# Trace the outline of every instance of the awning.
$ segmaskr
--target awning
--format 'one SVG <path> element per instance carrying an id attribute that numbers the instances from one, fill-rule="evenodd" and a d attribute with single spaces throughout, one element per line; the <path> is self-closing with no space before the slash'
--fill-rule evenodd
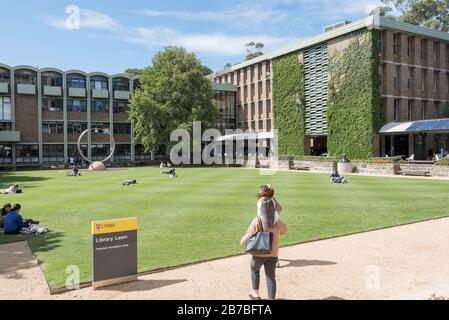
<path id="1" fill-rule="evenodd" d="M 274 137 L 274 133 L 272 132 L 265 132 L 263 133 L 248 133 L 240 134 L 226 135 L 221 137 L 216 140 L 218 141 L 241 140 L 254 140 L 273 139 Z"/>
<path id="2" fill-rule="evenodd" d="M 392 122 L 387 124 L 380 129 L 379 134 L 388 134 L 411 133 L 429 132 L 436 133 L 449 133 L 449 119 L 436 119 L 434 120 L 426 120 L 410 122 L 401 122 L 403 123 L 396 122 Z"/>

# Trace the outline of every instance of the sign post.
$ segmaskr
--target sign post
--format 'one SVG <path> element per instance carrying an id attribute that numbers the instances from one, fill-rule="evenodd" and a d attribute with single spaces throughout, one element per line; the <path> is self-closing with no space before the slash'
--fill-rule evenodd
<path id="1" fill-rule="evenodd" d="M 110 285 L 136 281 L 137 279 L 137 218 L 132 218 L 128 219 L 122 219 L 106 221 L 100 221 L 92 222 L 93 248 L 93 265 L 92 269 L 93 281 L 93 290 Z"/>

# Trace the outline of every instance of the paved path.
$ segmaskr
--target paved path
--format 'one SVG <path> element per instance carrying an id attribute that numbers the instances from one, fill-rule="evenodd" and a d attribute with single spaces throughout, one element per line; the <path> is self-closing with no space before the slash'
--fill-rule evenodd
<path id="1" fill-rule="evenodd" d="M 434 293 L 440 296 L 449 296 L 449 219 L 439 219 L 416 224 L 289 247 L 281 250 L 281 260 L 282 268 L 278 270 L 278 297 L 282 299 L 428 299 Z M 140 277 L 138 282 L 110 287 L 99 291 L 93 291 L 89 288 L 50 297 L 46 284 L 34 259 L 25 242 L 0 246 L 0 299 L 157 299 L 246 299 L 250 287 L 249 256 L 241 256 L 204 263 Z M 266 296 L 264 279 L 262 285 L 262 295 Z"/>

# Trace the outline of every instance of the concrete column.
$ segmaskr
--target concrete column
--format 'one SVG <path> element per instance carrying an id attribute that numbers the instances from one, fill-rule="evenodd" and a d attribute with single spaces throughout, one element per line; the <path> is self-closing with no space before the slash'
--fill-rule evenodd
<path id="1" fill-rule="evenodd" d="M 86 82 L 87 102 L 87 125 L 89 130 L 91 129 L 92 118 L 91 107 L 91 93 L 90 80 L 90 76 L 86 76 Z M 91 131 L 89 131 L 88 137 L 88 145 L 89 155 L 89 159 L 91 159 L 92 153 L 91 149 L 92 141 Z"/>
<path id="2" fill-rule="evenodd" d="M 114 99 L 114 92 L 112 84 L 112 78 L 110 78 L 109 81 L 110 102 L 109 118 L 110 126 L 110 131 L 112 135 L 114 132 L 114 125 L 113 127 L 114 119 L 113 105 Z M 113 164 L 114 160 L 114 156 L 112 156 L 110 160 Z"/>
<path id="3" fill-rule="evenodd" d="M 42 95 L 41 76 L 41 72 L 39 69 L 37 72 L 37 78 L 38 108 L 38 133 L 39 153 L 39 164 L 42 165 L 43 163 L 43 153 L 42 132 Z"/>
<path id="4" fill-rule="evenodd" d="M 68 161 L 69 157 L 68 150 L 68 125 L 67 104 L 67 96 L 68 92 L 67 91 L 66 79 L 66 75 L 64 72 L 63 77 L 63 85 L 62 83 L 63 89 L 62 88 L 63 96 L 63 112 L 64 132 L 64 163 L 65 165 Z"/>
<path id="5" fill-rule="evenodd" d="M 132 123 L 131 124 L 131 161 L 134 162 L 135 162 L 135 151 L 134 134 L 134 127 Z M 130 86 L 130 90 L 131 94 L 132 95 L 134 91 L 134 79 L 131 79 L 130 82 L 131 82 Z"/>
<path id="6" fill-rule="evenodd" d="M 15 131 L 16 129 L 15 108 L 15 74 L 14 70 L 10 70 L 10 77 L 11 77 L 10 81 L 11 89 L 10 87 L 11 101 L 11 110 L 12 130 Z M 11 151 L 12 155 L 12 160 L 13 170 L 15 170 L 16 162 L 16 147 L 15 149 L 16 144 L 14 143 L 13 142 Z"/>

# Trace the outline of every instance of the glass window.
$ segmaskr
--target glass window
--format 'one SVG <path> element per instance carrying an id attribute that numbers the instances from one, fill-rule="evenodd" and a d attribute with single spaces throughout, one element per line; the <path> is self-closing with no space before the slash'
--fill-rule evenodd
<path id="1" fill-rule="evenodd" d="M 103 160 L 105 158 L 110 154 L 111 150 L 110 145 L 108 144 L 93 144 L 91 149 L 92 155 L 92 160 L 95 161 Z"/>
<path id="2" fill-rule="evenodd" d="M 129 110 L 129 103 L 127 102 L 123 102 L 115 101 L 113 107 L 113 112 L 116 113 L 127 113 Z"/>
<path id="3" fill-rule="evenodd" d="M 64 132 L 64 126 L 62 122 L 42 122 L 42 133 L 45 134 L 63 134 Z"/>
<path id="4" fill-rule="evenodd" d="M 131 134 L 131 124 L 123 123 L 115 123 L 114 126 L 114 134 Z"/>
<path id="5" fill-rule="evenodd" d="M 9 83 L 10 81 L 10 71 L 6 69 L 1 69 L 0 67 L 0 83 Z"/>
<path id="6" fill-rule="evenodd" d="M 107 78 L 99 76 L 93 76 L 95 77 L 91 77 L 91 89 L 100 90 L 108 90 L 109 82 L 109 81 Z"/>
<path id="7" fill-rule="evenodd" d="M 412 121 L 413 113 L 413 101 L 409 100 L 408 103 L 408 121 Z"/>
<path id="8" fill-rule="evenodd" d="M 51 98 L 44 98 L 43 100 L 42 109 L 43 111 L 54 112 L 62 112 L 63 110 L 63 99 Z"/>
<path id="9" fill-rule="evenodd" d="M 78 148 L 76 144 L 70 144 L 67 146 L 68 156 L 71 157 L 78 157 L 79 155 Z M 83 144 L 80 146 L 84 156 L 87 157 L 88 155 L 88 146 L 87 144 Z"/>
<path id="10" fill-rule="evenodd" d="M 52 72 L 46 72 L 42 74 L 42 86 L 53 86 L 62 87 L 62 75 L 58 73 Z"/>
<path id="11" fill-rule="evenodd" d="M 87 123 L 80 123 L 70 122 L 67 124 L 67 128 L 68 134 L 72 134 L 79 135 L 83 132 L 87 130 Z"/>
<path id="12" fill-rule="evenodd" d="M 394 101 L 394 121 L 398 121 L 399 117 L 399 101 L 400 100 L 396 99 Z"/>
<path id="13" fill-rule="evenodd" d="M 37 72 L 26 70 L 15 71 L 15 82 L 18 84 L 28 84 L 35 85 L 37 81 L 36 82 L 37 78 L 36 73 Z"/>
<path id="14" fill-rule="evenodd" d="M 43 161 L 45 162 L 49 162 L 64 161 L 64 145 L 60 144 L 62 145 L 43 145 Z"/>
<path id="15" fill-rule="evenodd" d="M 67 75 L 66 80 L 67 84 L 67 88 L 86 88 L 86 80 L 84 76 L 83 75 L 75 74 L 69 74 L 71 75 Z"/>
<path id="16" fill-rule="evenodd" d="M 92 112 L 97 113 L 105 112 L 105 113 L 109 112 L 109 101 L 101 100 L 92 100 L 91 104 L 91 108 Z"/>
<path id="17" fill-rule="evenodd" d="M 0 120 L 5 120 L 10 121 L 11 119 L 11 98 L 9 97 L 0 97 Z"/>
<path id="18" fill-rule="evenodd" d="M 130 91 L 130 82 L 128 79 L 124 78 L 114 78 L 112 81 L 114 91 Z"/>
<path id="19" fill-rule="evenodd" d="M 397 33 L 395 35 L 394 33 L 393 49 L 393 53 L 396 55 L 398 55 L 400 51 L 400 35 L 401 34 Z"/>
<path id="20" fill-rule="evenodd" d="M 0 131 L 12 131 L 12 123 L 10 122 L 0 122 Z"/>
<path id="21" fill-rule="evenodd" d="M 12 145 L 0 145 L 0 163 L 12 163 Z"/>
<path id="22" fill-rule="evenodd" d="M 118 145 L 116 145 L 114 156 L 114 160 L 131 160 L 131 145 L 125 144 L 127 145 L 120 144 Z"/>
<path id="23" fill-rule="evenodd" d="M 16 145 L 16 161 L 19 163 L 35 163 L 39 162 L 39 146 L 37 145 Z"/>
<path id="24" fill-rule="evenodd" d="M 67 102 L 67 111 L 70 112 L 86 112 L 87 110 L 87 102 L 84 100 L 76 100 L 68 99 Z"/>

